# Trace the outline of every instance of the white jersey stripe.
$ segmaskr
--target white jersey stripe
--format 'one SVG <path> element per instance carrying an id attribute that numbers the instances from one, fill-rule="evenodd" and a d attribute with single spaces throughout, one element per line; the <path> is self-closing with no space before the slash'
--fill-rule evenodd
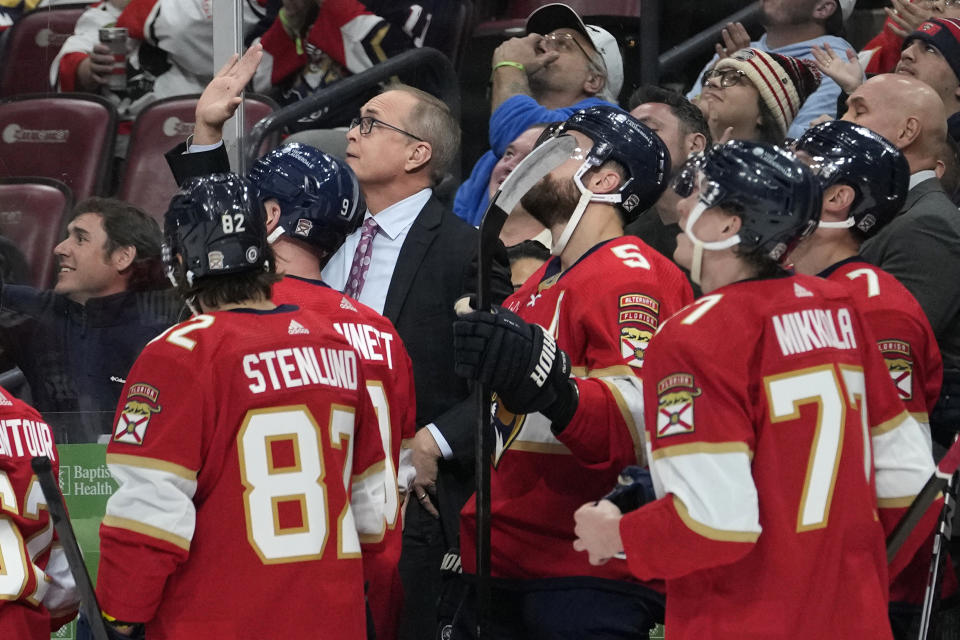
<path id="1" fill-rule="evenodd" d="M 651 468 L 658 494 L 673 494 L 682 504 L 690 520 L 701 526 L 690 528 L 705 536 L 704 529 L 726 535 L 745 534 L 760 534 L 758 495 L 751 473 L 751 457 L 745 446 L 732 446 L 733 451 L 709 452 L 684 450 L 673 456 L 666 450 L 659 450 L 652 461 Z"/>
<path id="2" fill-rule="evenodd" d="M 107 504 L 104 524 L 115 526 L 167 541 L 188 550 L 194 532 L 196 515 L 193 498 L 197 488 L 197 480 L 190 480 L 170 471 L 124 464 L 108 464 L 108 468 L 119 486 Z"/>

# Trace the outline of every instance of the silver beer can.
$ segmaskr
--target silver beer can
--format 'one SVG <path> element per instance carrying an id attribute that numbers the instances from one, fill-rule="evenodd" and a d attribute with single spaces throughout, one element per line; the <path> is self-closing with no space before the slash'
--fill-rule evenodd
<path id="1" fill-rule="evenodd" d="M 99 41 L 108 46 L 113 56 L 113 66 L 106 85 L 113 91 L 124 91 L 127 87 L 127 77 L 126 73 L 128 29 L 119 27 L 105 27 L 99 29 Z"/>

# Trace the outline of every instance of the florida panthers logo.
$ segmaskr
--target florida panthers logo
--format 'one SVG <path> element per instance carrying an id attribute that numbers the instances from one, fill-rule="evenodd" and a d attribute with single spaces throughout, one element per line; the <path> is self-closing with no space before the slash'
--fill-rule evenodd
<path id="1" fill-rule="evenodd" d="M 514 414 L 505 408 L 494 393 L 492 406 L 495 447 L 492 463 L 495 469 L 498 465 L 503 456 L 516 439 L 523 427 L 527 414 Z"/>
<path id="2" fill-rule="evenodd" d="M 152 386 L 141 382 L 130 386 L 124 407 L 118 419 L 114 433 L 114 441 L 136 445 L 142 445 L 149 422 L 153 414 L 161 411 L 161 407 L 156 404 L 158 397 L 158 390 Z"/>
<path id="3" fill-rule="evenodd" d="M 912 358 L 910 346 L 907 342 L 896 340 L 880 340 L 878 344 L 886 363 L 891 377 L 898 391 L 900 399 L 905 401 L 912 399 Z"/>
<path id="4" fill-rule="evenodd" d="M 691 433 L 695 430 L 694 415 L 694 400 L 701 395 L 701 390 L 695 386 L 693 375 L 685 373 L 676 373 L 666 377 L 657 384 L 658 403 L 657 438 L 681 434 Z"/>
<path id="5" fill-rule="evenodd" d="M 643 367 L 644 353 L 659 325 L 660 302 L 642 293 L 621 295 L 619 300 L 618 321 L 620 329 L 621 353 L 625 363 L 636 368 Z"/>
<path id="6" fill-rule="evenodd" d="M 631 326 L 623 326 L 621 329 L 621 342 L 622 356 L 629 362 L 642 364 L 645 351 L 654 333 L 653 331 L 646 330 Z"/>

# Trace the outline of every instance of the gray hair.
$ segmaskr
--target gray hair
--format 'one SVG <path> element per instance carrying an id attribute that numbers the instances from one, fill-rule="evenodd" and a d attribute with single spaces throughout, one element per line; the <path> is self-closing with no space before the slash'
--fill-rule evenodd
<path id="1" fill-rule="evenodd" d="M 416 99 L 416 103 L 404 124 L 410 131 L 430 144 L 432 151 L 432 156 L 429 164 L 430 176 L 434 184 L 438 184 L 444 177 L 458 154 L 461 134 L 459 123 L 445 103 L 436 97 L 424 91 L 402 83 L 394 82 L 385 87 L 385 91 L 402 91 L 411 95 Z"/>

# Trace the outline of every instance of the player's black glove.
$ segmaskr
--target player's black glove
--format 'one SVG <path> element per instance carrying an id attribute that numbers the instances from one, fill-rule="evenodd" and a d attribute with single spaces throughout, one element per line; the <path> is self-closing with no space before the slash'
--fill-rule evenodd
<path id="1" fill-rule="evenodd" d="M 502 308 L 494 308 L 493 312 L 475 311 L 462 316 L 454 323 L 455 371 L 459 375 L 491 386 L 507 409 L 516 414 L 540 412 L 553 421 L 555 432 L 563 429 L 572 417 L 577 405 L 577 390 L 570 378 L 571 365 L 568 355 L 557 347 L 553 338 L 538 325 L 527 323 L 514 313 Z"/>
<path id="2" fill-rule="evenodd" d="M 618 476 L 618 483 L 603 499 L 613 502 L 624 514 L 638 509 L 645 504 L 656 499 L 651 476 L 648 468 L 632 465 L 623 469 Z"/>

